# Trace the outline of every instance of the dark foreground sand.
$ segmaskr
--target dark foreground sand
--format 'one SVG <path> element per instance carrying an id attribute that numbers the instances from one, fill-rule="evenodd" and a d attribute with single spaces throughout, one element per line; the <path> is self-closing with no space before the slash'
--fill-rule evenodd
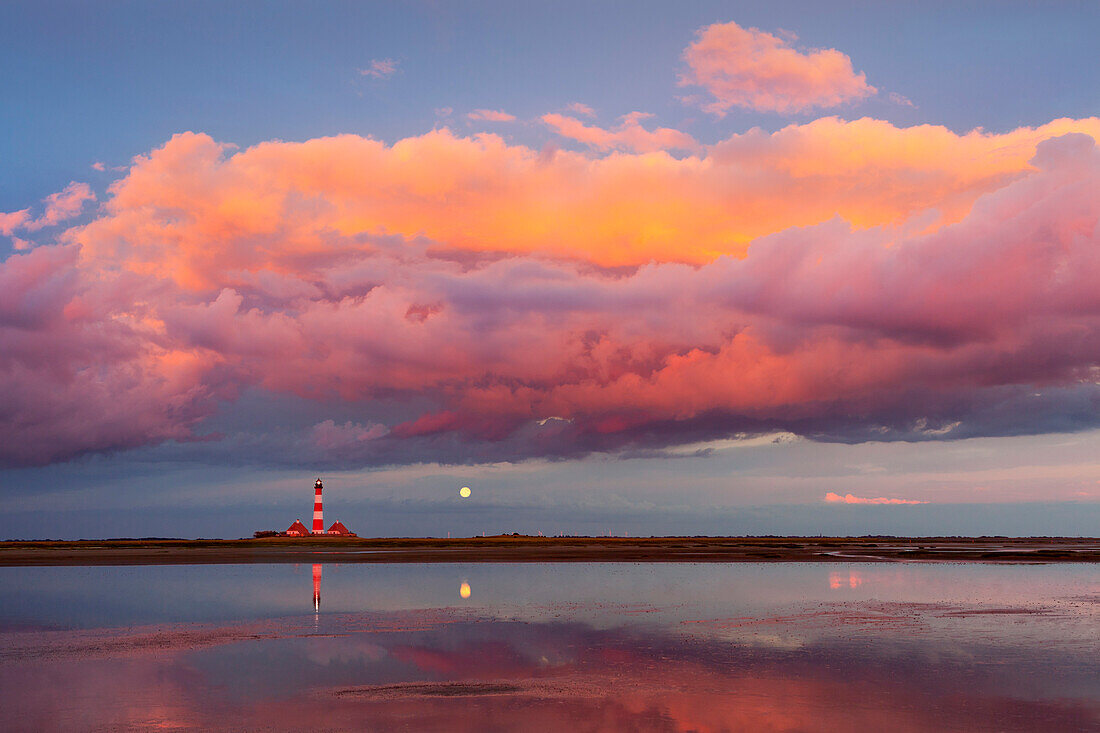
<path id="1" fill-rule="evenodd" d="M 748 538 L 690 537 L 632 538 L 558 538 L 499 536 L 483 538 L 442 539 L 422 538 L 276 538 L 229 540 L 141 540 L 0 542 L 0 566 L 63 565 L 131 565 L 247 563 L 488 562 L 728 562 L 887 561 L 1076 562 L 1100 562 L 1100 538 L 834 538 L 777 537 Z"/>

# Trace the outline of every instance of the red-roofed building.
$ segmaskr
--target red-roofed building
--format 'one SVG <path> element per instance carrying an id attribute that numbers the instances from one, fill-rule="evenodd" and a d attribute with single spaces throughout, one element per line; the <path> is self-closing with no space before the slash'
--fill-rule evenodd
<path id="1" fill-rule="evenodd" d="M 310 532 L 300 520 L 296 520 L 288 529 L 285 534 L 289 536 L 306 536 L 310 535 Z"/>
<path id="2" fill-rule="evenodd" d="M 327 531 L 327 535 L 348 536 L 357 536 L 348 530 L 345 525 L 338 521 L 335 521 Z"/>

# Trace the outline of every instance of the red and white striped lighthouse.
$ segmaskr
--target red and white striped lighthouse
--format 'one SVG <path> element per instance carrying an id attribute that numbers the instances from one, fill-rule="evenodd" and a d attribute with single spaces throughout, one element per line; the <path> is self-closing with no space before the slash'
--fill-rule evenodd
<path id="1" fill-rule="evenodd" d="M 315 499 L 312 528 L 312 534 L 325 534 L 323 523 L 322 492 L 323 487 L 321 479 L 319 477 L 315 483 Z"/>

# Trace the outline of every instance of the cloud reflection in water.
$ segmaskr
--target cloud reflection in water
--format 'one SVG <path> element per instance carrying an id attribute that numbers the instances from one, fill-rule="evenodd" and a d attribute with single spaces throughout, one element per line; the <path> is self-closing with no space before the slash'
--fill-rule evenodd
<path id="1" fill-rule="evenodd" d="M 173 585 L 173 578 L 231 584 L 243 595 L 294 588 L 295 610 L 267 618 L 256 608 L 234 607 L 235 622 L 200 618 L 150 625 L 150 611 L 139 605 L 99 628 L 33 628 L 15 619 L 0 628 L 0 702 L 10 723 L 18 729 L 301 729 L 534 730 L 892 730 L 1079 730 L 1100 726 L 1100 681 L 1094 675 L 1099 598 L 1087 567 L 832 565 L 803 566 L 502 566 L 462 568 L 460 589 L 478 584 L 478 600 L 454 600 L 454 566 L 344 566 L 328 580 L 327 613 L 303 613 L 308 576 L 288 568 L 99 571 L 49 573 L 9 572 L 8 579 L 22 584 L 27 608 L 51 608 L 65 577 L 89 582 L 63 591 L 80 601 L 66 618 L 77 621 L 104 598 L 105 578 L 144 579 L 143 593 Z M 322 573 L 311 567 L 316 600 Z"/>

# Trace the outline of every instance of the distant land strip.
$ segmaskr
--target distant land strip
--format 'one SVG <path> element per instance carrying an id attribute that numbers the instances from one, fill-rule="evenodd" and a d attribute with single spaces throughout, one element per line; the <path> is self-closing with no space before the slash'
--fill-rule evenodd
<path id="1" fill-rule="evenodd" d="M 879 537 L 839 538 L 809 537 L 548 537 L 504 535 L 468 538 L 349 538 L 345 537 L 267 538 L 231 540 L 131 539 L 62 541 L 0 541 L 0 566 L 141 565 L 269 563 L 430 563 L 453 562 L 959 562 L 1025 563 L 1100 562 L 1100 539 L 1063 537 L 1008 538 L 1004 537 L 939 537 L 917 538 Z"/>

